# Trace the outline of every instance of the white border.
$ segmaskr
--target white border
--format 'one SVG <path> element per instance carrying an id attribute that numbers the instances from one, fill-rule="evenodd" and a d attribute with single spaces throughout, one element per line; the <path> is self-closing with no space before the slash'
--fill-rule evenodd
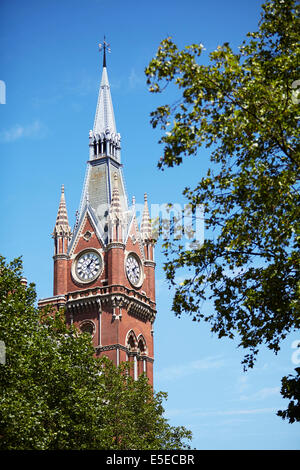
<path id="1" fill-rule="evenodd" d="M 126 276 L 131 285 L 135 288 L 140 288 L 142 285 L 144 281 L 144 273 L 143 264 L 140 258 L 135 252 L 131 251 L 129 252 L 128 252 L 125 258 L 124 264 L 124 268 Z M 132 283 L 130 279 L 129 278 L 126 267 L 127 261 L 127 260 L 129 256 L 131 256 L 135 257 L 139 264 L 141 273 L 139 282 L 136 284 Z"/>
<path id="2" fill-rule="evenodd" d="M 71 275 L 73 280 L 77 283 L 85 285 L 93 282 L 103 273 L 104 265 L 104 261 L 103 256 L 101 252 L 95 248 L 89 247 L 91 248 L 88 248 L 84 249 L 77 254 L 72 263 L 71 270 Z M 77 274 L 77 270 L 76 269 L 78 261 L 83 254 L 91 252 L 92 252 L 94 253 L 99 257 L 101 262 L 101 266 L 99 272 L 91 279 L 86 280 L 82 280 Z"/>

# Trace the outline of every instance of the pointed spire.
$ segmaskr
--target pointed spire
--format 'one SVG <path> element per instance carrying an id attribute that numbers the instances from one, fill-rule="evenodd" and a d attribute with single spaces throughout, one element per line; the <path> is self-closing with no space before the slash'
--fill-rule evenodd
<path id="1" fill-rule="evenodd" d="M 123 218 L 122 210 L 120 200 L 118 185 L 118 179 L 117 172 L 115 172 L 114 175 L 114 187 L 113 191 L 112 196 L 109 213 L 112 221 L 113 222 L 121 221 Z"/>
<path id="2" fill-rule="evenodd" d="M 114 186 L 109 212 L 108 222 L 109 230 L 109 237 L 111 242 L 115 241 L 122 242 L 124 234 L 124 216 L 121 205 L 120 200 L 118 185 L 118 175 L 116 171 L 114 174 Z"/>
<path id="3" fill-rule="evenodd" d="M 69 225 L 67 211 L 65 199 L 64 189 L 64 185 L 62 185 L 61 190 L 61 195 L 59 207 L 58 211 L 55 225 L 53 233 L 53 237 L 60 235 L 61 236 L 65 236 L 69 237 L 71 234 L 71 229 Z"/>
<path id="4" fill-rule="evenodd" d="M 141 228 L 141 236 L 143 241 L 150 240 L 152 239 L 152 232 L 151 221 L 148 206 L 147 198 L 147 194 L 145 192 L 144 199 L 144 208 L 142 217 Z"/>
<path id="5" fill-rule="evenodd" d="M 94 124 L 93 131 L 94 135 L 103 133 L 105 134 L 109 131 L 110 134 L 117 134 L 116 128 L 113 108 L 110 90 L 110 85 L 108 79 L 106 63 L 106 50 L 110 51 L 109 46 L 104 37 L 104 41 L 103 44 L 99 44 L 99 50 L 103 49 L 103 68 L 101 82 L 99 91 L 98 100 Z"/>
<path id="6" fill-rule="evenodd" d="M 88 207 L 93 216 L 95 224 L 100 235 L 106 244 L 108 239 L 107 230 L 107 224 L 112 222 L 111 217 L 108 217 L 112 210 L 111 204 L 115 205 L 117 197 L 121 209 L 120 214 L 122 218 L 122 233 L 125 233 L 126 223 L 128 227 L 129 221 L 126 215 L 128 212 L 128 204 L 126 190 L 121 165 L 121 138 L 120 134 L 116 132 L 116 127 L 106 64 L 108 45 L 104 38 L 104 42 L 99 49 L 104 49 L 103 66 L 102 75 L 98 98 L 94 123 L 93 127 L 89 132 L 89 157 L 79 209 L 79 214 L 78 219 L 81 220 Z M 117 173 L 118 187 L 118 198 L 114 193 L 114 201 L 112 201 L 113 181 L 113 175 L 115 171 Z M 73 236 L 68 249 L 72 250 L 76 240 L 76 230 L 74 229 Z M 113 213 L 116 212 L 114 206 Z"/>

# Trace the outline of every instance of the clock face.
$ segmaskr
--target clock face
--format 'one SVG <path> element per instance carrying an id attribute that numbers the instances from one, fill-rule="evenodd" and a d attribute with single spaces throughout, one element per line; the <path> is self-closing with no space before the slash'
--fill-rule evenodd
<path id="1" fill-rule="evenodd" d="M 127 276 L 129 280 L 134 286 L 138 286 L 140 283 L 142 277 L 141 264 L 136 256 L 132 255 L 128 255 L 126 262 L 126 270 Z"/>
<path id="2" fill-rule="evenodd" d="M 99 274 L 101 269 L 102 263 L 100 255 L 96 253 L 91 251 L 92 252 L 86 252 L 82 255 L 81 255 L 77 261 L 76 268 L 76 273 L 80 280 L 87 282 L 94 280 Z"/>

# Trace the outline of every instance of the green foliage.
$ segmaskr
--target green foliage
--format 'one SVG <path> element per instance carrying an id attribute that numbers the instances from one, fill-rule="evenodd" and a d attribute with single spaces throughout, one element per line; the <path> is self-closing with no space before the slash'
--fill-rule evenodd
<path id="1" fill-rule="evenodd" d="M 91 339 L 88 334 L 80 334 L 77 328 L 65 325 L 64 312 L 39 312 L 34 305 L 36 297 L 33 283 L 27 288 L 21 285 L 22 265 L 20 258 L 6 265 L 5 258 L 0 257 L 0 340 L 6 344 L 6 362 L 0 364 L 0 449 L 34 449 L 38 450 L 71 449 L 173 449 L 188 448 L 184 441 L 191 439 L 191 433 L 182 427 L 171 427 L 163 416 L 162 402 L 166 395 L 162 393 L 154 393 L 145 376 L 141 376 L 135 382 L 128 373 L 129 364 L 122 364 L 118 369 L 105 357 L 100 359 L 95 357 Z"/>
<path id="2" fill-rule="evenodd" d="M 183 427 L 173 427 L 168 424 L 163 416 L 164 409 L 162 405 L 163 400 L 167 398 L 167 394 L 163 392 L 157 392 L 153 399 L 153 390 L 149 385 L 147 377 L 143 374 L 136 381 L 128 374 L 129 370 L 129 364 L 123 363 L 117 370 L 112 363 L 107 362 L 107 371 L 103 378 L 104 389 L 110 406 L 105 406 L 105 411 L 103 417 L 106 424 L 103 434 L 103 438 L 104 448 L 111 449 L 147 449 L 151 450 L 168 449 L 175 449 L 190 448 L 184 444 L 184 440 L 191 438 L 191 433 Z"/>
<path id="3" fill-rule="evenodd" d="M 284 419 L 288 419 L 290 423 L 299 422 L 300 420 L 300 368 L 295 368 L 296 376 L 289 375 L 288 377 L 283 377 L 282 382 L 281 394 L 282 394 L 284 398 L 291 400 L 288 406 L 287 410 L 282 411 L 282 410 L 278 411 L 277 415 L 282 417 Z"/>
<path id="4" fill-rule="evenodd" d="M 210 322 L 212 330 L 222 337 L 239 338 L 240 346 L 246 349 L 244 367 L 252 367 L 260 346 L 264 344 L 276 353 L 286 335 L 300 327 L 299 298 L 299 219 L 299 140 L 300 104 L 299 37 L 300 32 L 299 5 L 295 0 L 270 0 L 263 5 L 259 30 L 248 35 L 236 54 L 227 42 L 209 54 L 209 65 L 200 64 L 203 44 L 194 44 L 179 50 L 170 37 L 162 41 L 155 56 L 146 69 L 147 81 L 152 93 L 161 93 L 170 83 L 178 89 L 179 99 L 174 103 L 161 106 L 151 113 L 152 127 L 159 126 L 164 133 L 160 140 L 164 147 L 163 155 L 158 163 L 160 169 L 181 164 L 184 158 L 193 155 L 201 158 L 200 148 L 204 147 L 210 150 L 211 167 L 194 188 L 186 187 L 184 193 L 193 210 L 200 204 L 204 206 L 206 227 L 214 238 L 206 240 L 202 246 L 187 250 L 177 243 L 168 241 L 164 245 L 167 258 L 164 268 L 170 284 L 176 287 L 173 308 L 176 315 L 188 312 L 194 321 L 204 320 Z M 176 273 L 183 268 L 188 270 L 185 281 L 177 286 Z M 214 299 L 214 310 L 213 314 L 206 313 L 204 300 Z"/>

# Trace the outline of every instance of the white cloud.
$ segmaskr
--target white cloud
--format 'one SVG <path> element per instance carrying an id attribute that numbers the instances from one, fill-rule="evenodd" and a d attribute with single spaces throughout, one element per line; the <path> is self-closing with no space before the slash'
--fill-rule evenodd
<path id="1" fill-rule="evenodd" d="M 140 76 L 138 76 L 134 68 L 132 68 L 129 77 L 129 84 L 130 88 L 136 88 L 138 86 L 142 83 L 142 80 Z"/>
<path id="2" fill-rule="evenodd" d="M 260 390 L 256 392 L 251 395 L 245 395 L 241 396 L 240 400 L 263 400 L 270 397 L 271 396 L 277 395 L 279 396 L 280 391 L 280 387 L 276 386 L 278 387 L 267 387 Z"/>
<path id="3" fill-rule="evenodd" d="M 167 380 L 172 380 L 184 377 L 189 375 L 194 374 L 198 371 L 200 371 L 219 368 L 224 366 L 225 362 L 221 356 L 214 356 L 190 362 L 185 364 L 173 365 L 167 368 L 161 370 L 157 372 L 156 376 L 160 379 Z"/>
<path id="4" fill-rule="evenodd" d="M 252 415 L 270 413 L 274 413 L 275 409 L 273 408 L 261 408 L 247 409 L 225 410 L 202 410 L 198 408 L 196 409 L 173 409 L 168 410 L 166 414 L 167 414 L 168 418 L 181 415 L 187 416 L 191 415 L 195 417 L 196 416 L 200 417 L 213 416 L 237 416 Z"/>
<path id="5" fill-rule="evenodd" d="M 256 408 L 254 409 L 248 409 L 226 410 L 214 410 L 210 411 L 196 412 L 195 415 L 200 416 L 222 416 L 243 415 L 247 415 L 258 414 L 271 413 L 275 412 L 273 408 Z"/>
<path id="6" fill-rule="evenodd" d="M 90 76 L 84 72 L 83 71 L 83 75 L 75 82 L 72 81 L 70 82 L 65 83 L 64 87 L 65 91 L 71 94 L 75 94 L 76 96 L 80 95 L 81 96 L 86 96 L 92 93 L 95 95 L 98 92 L 100 83 L 99 81 L 99 77 L 95 78 Z"/>
<path id="7" fill-rule="evenodd" d="M 36 120 L 32 123 L 24 126 L 24 125 L 17 124 L 8 130 L 4 130 L 0 132 L 0 141 L 8 143 L 13 142 L 22 138 L 31 138 L 42 137 L 45 132 L 45 128 L 39 120 Z"/>
<path id="8" fill-rule="evenodd" d="M 245 390 L 247 387 L 248 389 L 248 377 L 245 375 L 244 375 L 238 378 L 238 386 L 239 392 L 241 392 Z"/>

